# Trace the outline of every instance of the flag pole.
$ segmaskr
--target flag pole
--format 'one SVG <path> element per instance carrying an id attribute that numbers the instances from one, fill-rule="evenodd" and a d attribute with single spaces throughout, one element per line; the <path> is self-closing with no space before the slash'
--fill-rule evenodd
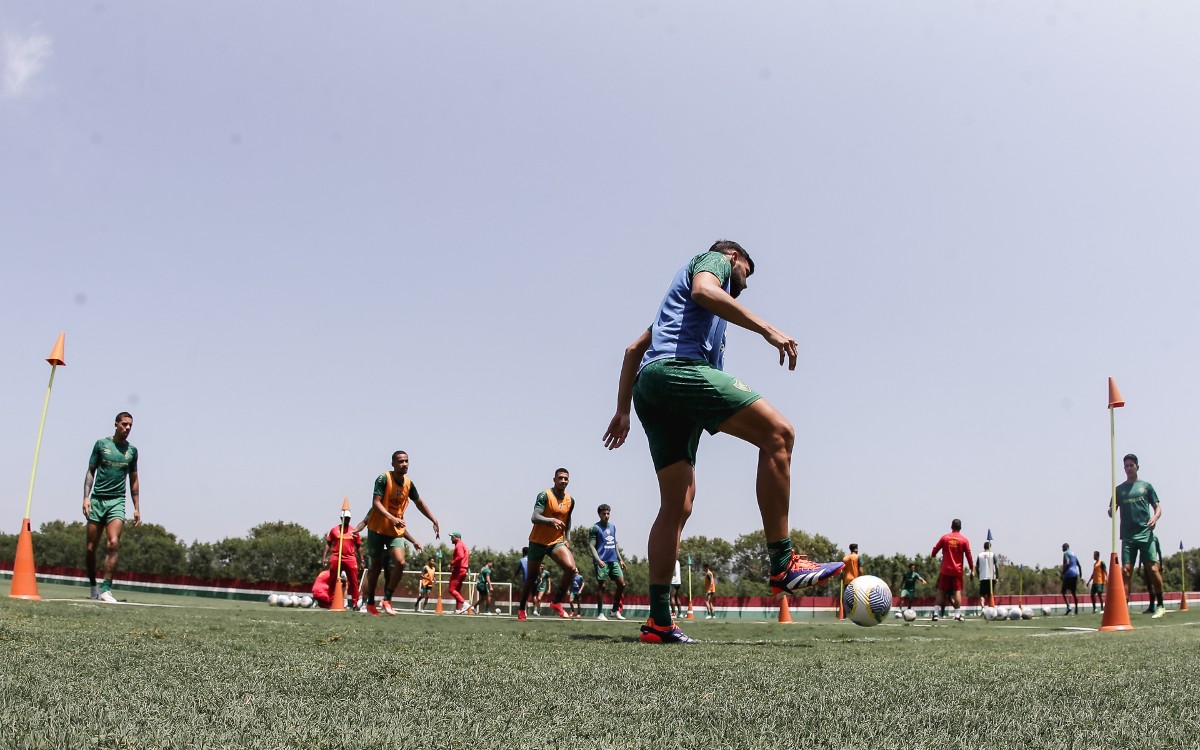
<path id="1" fill-rule="evenodd" d="M 48 408 L 57 366 L 65 366 L 65 333 L 60 333 L 50 355 L 46 360 L 52 367 L 42 410 L 36 442 L 25 511 L 20 532 L 18 537 L 9 596 L 13 598 L 32 600 L 40 600 L 36 580 L 36 572 L 33 554 L 30 514 L 40 450 Z"/>
<path id="2" fill-rule="evenodd" d="M 1129 615 L 1124 574 L 1117 551 L 1117 517 L 1116 486 L 1115 409 L 1126 405 L 1113 379 L 1108 377 L 1108 408 L 1110 415 L 1111 496 L 1110 503 L 1112 552 L 1110 558 L 1109 589 L 1106 593 L 1105 607 L 1100 631 L 1107 632 L 1112 631 L 1133 630 Z"/>

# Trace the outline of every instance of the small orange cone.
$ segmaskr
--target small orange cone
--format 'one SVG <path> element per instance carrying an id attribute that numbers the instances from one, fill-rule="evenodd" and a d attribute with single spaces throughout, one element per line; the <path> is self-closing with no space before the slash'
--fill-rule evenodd
<path id="1" fill-rule="evenodd" d="M 50 355 L 46 361 L 54 366 L 65 366 L 64 352 L 65 344 L 65 333 L 60 333 Z"/>
<path id="2" fill-rule="evenodd" d="M 344 594 L 341 578 L 339 574 L 332 595 L 330 611 L 345 611 Z"/>
<path id="3" fill-rule="evenodd" d="M 1187 611 L 1189 610 L 1186 591 L 1181 591 L 1181 599 L 1179 609 L 1179 611 Z"/>
<path id="4" fill-rule="evenodd" d="M 37 587 L 30 522 L 29 518 L 25 518 L 19 536 L 13 568 L 13 573 L 9 597 L 31 600 L 41 600 Z"/>
<path id="5" fill-rule="evenodd" d="M 793 620 L 791 616 L 788 598 L 786 594 L 780 597 L 780 609 L 778 619 L 778 623 L 788 624 L 792 624 Z"/>
<path id="6" fill-rule="evenodd" d="M 1100 631 L 1114 631 L 1133 630 L 1129 615 L 1128 606 L 1126 599 L 1124 578 L 1117 552 L 1112 552 L 1109 567 L 1111 573 L 1109 577 L 1109 588 L 1106 592 L 1105 607 Z M 1115 388 L 1110 382 L 1110 389 Z"/>
<path id="7" fill-rule="evenodd" d="M 687 620 L 695 620 L 693 605 L 692 597 L 689 596 L 689 602 L 686 617 Z"/>
<path id="8" fill-rule="evenodd" d="M 1124 407 L 1125 402 L 1119 391 L 1119 390 L 1112 377 L 1108 377 L 1108 390 L 1109 394 L 1108 399 L 1108 406 L 1112 408 Z"/>

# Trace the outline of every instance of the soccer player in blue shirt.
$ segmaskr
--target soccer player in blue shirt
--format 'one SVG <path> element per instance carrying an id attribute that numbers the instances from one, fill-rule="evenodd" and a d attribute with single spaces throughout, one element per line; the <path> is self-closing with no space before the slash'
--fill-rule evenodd
<path id="1" fill-rule="evenodd" d="M 593 559 L 598 586 L 597 591 L 597 620 L 606 620 L 603 610 L 607 581 L 612 580 L 615 586 L 611 613 L 615 619 L 624 620 L 622 599 L 625 586 L 624 575 L 625 563 L 621 557 L 616 536 L 616 525 L 610 522 L 611 510 L 610 505 L 602 504 L 597 509 L 599 521 L 590 528 L 588 534 L 589 551 Z"/>
<path id="2" fill-rule="evenodd" d="M 789 526 L 790 468 L 795 432 L 788 420 L 746 384 L 723 370 L 725 335 L 728 322 L 760 335 L 779 353 L 779 364 L 795 370 L 798 343 L 737 301 L 755 268 L 749 254 L 736 242 L 721 240 L 686 263 L 673 278 L 651 326 L 626 348 L 621 369 L 616 410 L 602 439 L 610 450 L 621 446 L 628 437 L 632 404 L 646 432 L 660 490 L 660 508 L 648 540 L 650 617 L 642 627 L 641 640 L 648 643 L 689 643 L 694 641 L 674 625 L 670 608 L 670 580 L 682 532 L 695 497 L 695 460 L 701 431 L 725 432 L 759 448 L 756 493 L 767 543 L 772 594 L 780 594 L 819 584 L 842 570 L 843 562 L 815 563 L 792 551 Z"/>

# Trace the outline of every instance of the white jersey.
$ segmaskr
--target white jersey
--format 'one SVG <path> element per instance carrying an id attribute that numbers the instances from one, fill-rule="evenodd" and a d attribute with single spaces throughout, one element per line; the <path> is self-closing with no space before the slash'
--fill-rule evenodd
<path id="1" fill-rule="evenodd" d="M 997 571 L 994 553 L 990 551 L 984 551 L 977 557 L 976 566 L 976 573 L 980 581 L 987 580 L 995 580 L 997 577 Z"/>
<path id="2" fill-rule="evenodd" d="M 681 572 L 680 563 L 677 559 L 674 566 L 674 571 L 670 582 L 672 586 L 673 585 L 681 585 Z"/>

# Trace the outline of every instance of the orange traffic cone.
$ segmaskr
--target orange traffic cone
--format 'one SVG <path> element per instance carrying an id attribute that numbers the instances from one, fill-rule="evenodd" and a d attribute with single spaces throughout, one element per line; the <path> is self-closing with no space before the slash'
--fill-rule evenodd
<path id="1" fill-rule="evenodd" d="M 1180 602 L 1179 611 L 1188 611 L 1189 607 L 1188 606 L 1187 595 L 1185 589 L 1181 593 L 1181 598 Z"/>
<path id="2" fill-rule="evenodd" d="M 1104 611 L 1100 631 L 1112 631 L 1133 630 L 1129 615 L 1128 606 L 1126 599 L 1124 578 L 1117 552 L 1112 552 L 1109 567 L 1109 588 L 1106 594 Z"/>
<path id="3" fill-rule="evenodd" d="M 332 596 L 330 611 L 345 611 L 344 594 L 343 587 L 340 574 L 338 575 Z"/>
<path id="4" fill-rule="evenodd" d="M 790 614 L 790 609 L 787 595 L 782 595 L 780 598 L 780 609 L 778 619 L 778 623 L 792 624 L 793 620 Z"/>
<path id="5" fill-rule="evenodd" d="M 687 620 L 695 620 L 693 605 L 692 597 L 689 596 L 689 602 L 686 617 Z"/>
<path id="6" fill-rule="evenodd" d="M 37 587 L 30 522 L 29 518 L 25 518 L 19 536 L 13 568 L 13 573 L 9 597 L 31 600 L 40 600 Z"/>

